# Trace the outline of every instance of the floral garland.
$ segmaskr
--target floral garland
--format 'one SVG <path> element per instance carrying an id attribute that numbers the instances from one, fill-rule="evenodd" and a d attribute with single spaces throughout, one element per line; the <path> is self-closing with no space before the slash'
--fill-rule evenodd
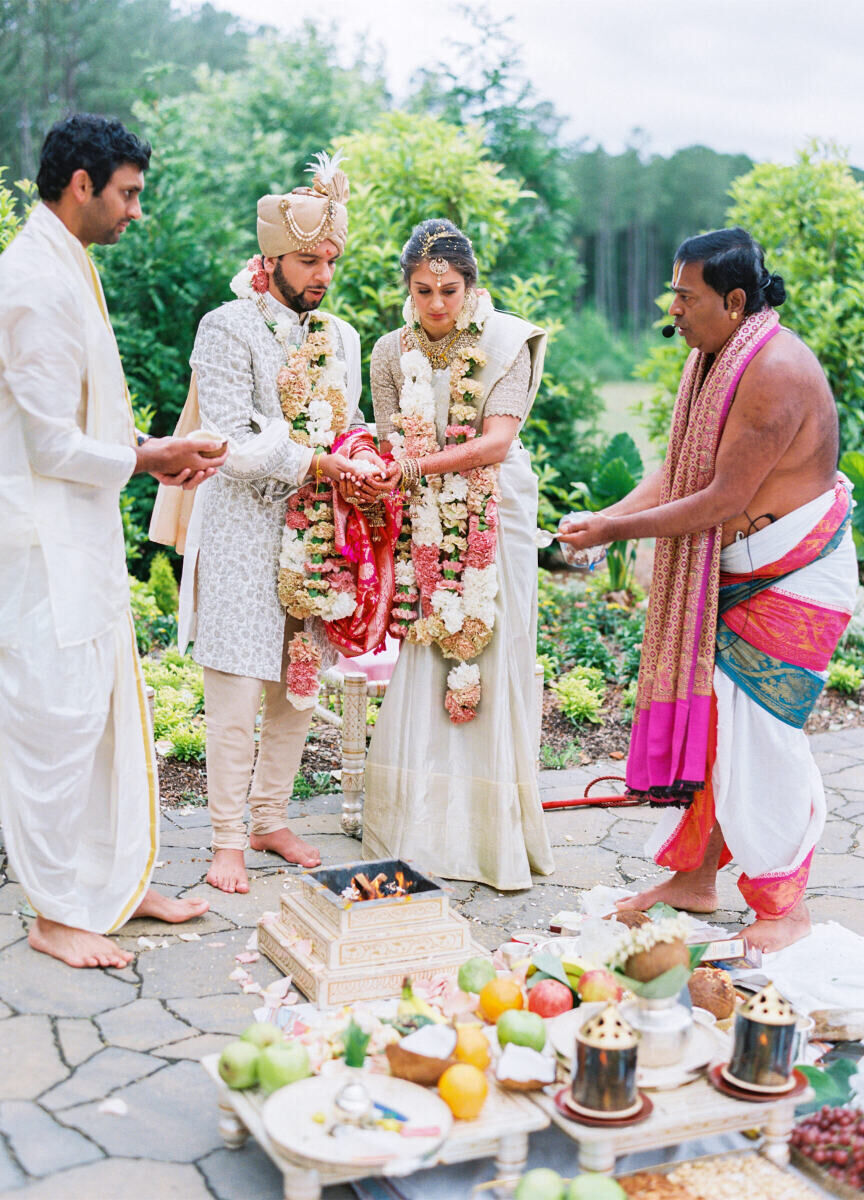
<path id="1" fill-rule="evenodd" d="M 327 316 L 311 313 L 305 342 L 295 347 L 290 340 L 296 326 L 286 317 L 275 316 L 262 298 L 270 283 L 259 254 L 231 281 L 231 289 L 238 298 L 253 300 L 286 358 L 276 378 L 280 405 L 294 442 L 311 447 L 315 454 L 326 452 L 348 425 L 345 366 L 335 357 Z M 354 612 L 356 593 L 353 577 L 335 551 L 332 489 L 328 481 L 317 478 L 298 489 L 289 499 L 279 563 L 278 592 L 280 600 L 292 617 L 302 619 L 313 615 L 331 622 Z M 304 633 L 296 633 L 289 646 L 288 697 L 295 707 L 311 707 L 317 700 L 320 654 Z"/>
<path id="2" fill-rule="evenodd" d="M 423 480 L 405 515 L 396 551 L 396 589 L 389 630 L 394 637 L 421 644 L 437 643 L 445 657 L 460 660 L 448 675 L 445 705 L 452 721 L 459 724 L 474 719 L 481 695 L 479 666 L 467 664 L 491 642 L 494 624 L 494 601 L 499 587 L 496 568 L 498 465 L 446 473 Z M 390 440 L 395 458 L 419 458 L 438 451 L 432 369 L 426 355 L 418 347 L 410 299 L 403 313 L 408 324 L 402 335 L 403 354 L 400 361 L 404 382 Z M 476 345 L 483 327 L 493 309 L 487 293 L 480 292 L 469 318 L 456 323 L 461 332 L 453 346 L 450 367 L 450 399 L 445 441 L 461 445 L 477 435 L 474 425 L 485 391 L 472 374 L 487 361 Z"/>

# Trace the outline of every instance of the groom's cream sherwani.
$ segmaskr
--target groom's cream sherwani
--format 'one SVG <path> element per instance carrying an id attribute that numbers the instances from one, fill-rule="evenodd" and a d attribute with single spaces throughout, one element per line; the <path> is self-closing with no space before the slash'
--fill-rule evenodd
<path id="1" fill-rule="evenodd" d="M 35 910 L 49 919 L 103 933 L 118 927 L 131 915 L 146 890 L 157 852 L 158 794 L 151 734 L 130 612 L 119 496 L 135 465 L 133 421 L 120 360 L 98 276 L 82 245 L 50 209 L 39 203 L 19 234 L 0 257 L 0 820 L 9 857 Z"/>

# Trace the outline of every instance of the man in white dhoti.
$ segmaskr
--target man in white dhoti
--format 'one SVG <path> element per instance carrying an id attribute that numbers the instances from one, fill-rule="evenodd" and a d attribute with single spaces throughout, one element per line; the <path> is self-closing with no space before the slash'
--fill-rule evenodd
<path id="1" fill-rule="evenodd" d="M 321 156 L 313 187 L 260 198 L 257 208 L 260 251 L 231 283 L 237 299 L 203 316 L 191 357 L 202 423 L 228 439 L 231 451 L 225 470 L 197 494 L 186 537 L 180 608 L 180 649 L 194 639 L 193 657 L 204 667 L 208 792 L 214 858 L 206 881 L 225 892 L 248 892 L 244 853 L 247 843 L 309 868 L 320 864 L 320 854 L 287 826 L 286 813 L 315 702 L 314 664 L 302 698 L 286 684 L 303 623 L 287 614 L 277 587 L 289 500 L 306 480 L 321 477 L 338 483 L 352 471 L 345 447 L 338 453 L 314 453 L 314 445 L 333 445 L 333 431 L 366 430 L 359 402 L 361 383 L 359 336 L 347 322 L 318 311 L 346 242 L 348 181 L 336 162 Z M 335 661 L 319 619 L 305 621 L 314 656 Z M 243 811 L 248 795 L 251 812 L 251 836 L 248 843 Z M 336 421 L 329 435 L 318 428 L 325 412 Z M 255 722 L 264 697 L 255 770 Z"/>
<path id="2" fill-rule="evenodd" d="M 37 915 L 29 934 L 30 945 L 73 966 L 123 966 L 132 958 L 106 936 L 137 913 L 177 923 L 205 911 L 205 901 L 167 899 L 148 886 L 158 849 L 158 797 L 155 756 L 129 604 L 119 493 L 132 473 L 149 472 L 163 482 L 193 486 L 214 472 L 225 458 L 202 458 L 206 443 L 169 438 L 137 441 L 128 394 L 98 275 L 85 249 L 89 244 L 114 244 L 131 220 L 137 220 L 150 147 L 117 123 L 80 113 L 54 126 L 45 140 L 37 182 L 42 201 L 0 259 L 0 817 L 9 858 Z"/>

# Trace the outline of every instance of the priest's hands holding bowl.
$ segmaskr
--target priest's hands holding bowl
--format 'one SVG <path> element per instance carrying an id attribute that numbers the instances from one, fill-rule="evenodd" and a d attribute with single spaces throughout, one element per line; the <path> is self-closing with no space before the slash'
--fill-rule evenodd
<path id="1" fill-rule="evenodd" d="M 188 491 L 216 473 L 226 460 L 228 453 L 228 443 L 218 435 L 199 430 L 187 437 L 148 438 L 136 447 L 136 465 L 133 473 L 150 473 L 161 483 L 168 486 L 180 486 Z"/>
<path id="2" fill-rule="evenodd" d="M 614 539 L 609 518 L 602 514 L 587 512 L 572 513 L 561 519 L 556 539 L 576 551 L 585 550 L 608 543 Z"/>

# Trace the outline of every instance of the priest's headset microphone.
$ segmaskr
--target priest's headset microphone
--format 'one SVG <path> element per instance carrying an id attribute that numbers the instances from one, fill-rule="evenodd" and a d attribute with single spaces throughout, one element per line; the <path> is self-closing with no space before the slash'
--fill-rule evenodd
<path id="1" fill-rule="evenodd" d="M 761 514 L 755 518 L 751 518 L 745 509 L 744 514 L 748 518 L 749 524 L 746 534 L 740 530 L 736 533 L 736 541 L 749 539 L 750 535 L 765 526 L 760 527 L 758 523 L 765 519 L 769 525 L 777 519 L 770 513 Z M 674 324 L 666 324 L 661 329 L 662 336 L 667 339 L 674 337 L 677 330 Z M 752 574 L 754 569 L 749 544 L 747 545 L 748 555 Z M 735 640 L 739 640 L 741 634 L 735 634 Z M 747 619 L 749 619 L 749 602 L 747 608 Z"/>

